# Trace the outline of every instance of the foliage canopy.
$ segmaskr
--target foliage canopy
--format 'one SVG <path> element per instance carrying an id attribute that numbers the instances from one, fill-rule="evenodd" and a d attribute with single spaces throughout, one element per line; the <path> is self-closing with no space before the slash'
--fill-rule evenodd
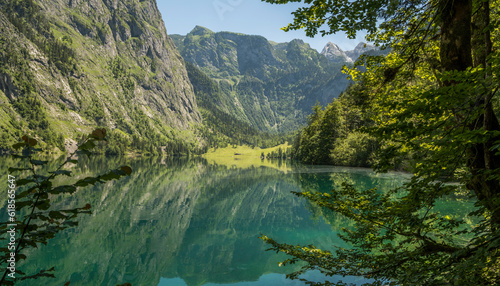
<path id="1" fill-rule="evenodd" d="M 380 171 L 387 171 L 405 159 L 415 176 L 404 187 L 394 190 L 357 190 L 348 184 L 329 193 L 297 193 L 325 208 L 341 214 L 355 221 L 356 228 L 343 230 L 342 238 L 352 245 L 352 249 L 338 248 L 333 252 L 307 247 L 282 244 L 266 236 L 261 237 L 275 249 L 293 256 L 285 264 L 303 260 L 307 262 L 302 271 L 289 276 L 296 279 L 303 270 L 318 269 L 328 275 L 356 275 L 374 279 L 373 285 L 492 285 L 500 283 L 499 258 L 500 232 L 500 126 L 498 122 L 498 93 L 499 83 L 498 24 L 499 18 L 498 1 L 459 0 L 401 1 L 283 1 L 265 0 L 270 3 L 304 2 L 306 6 L 294 12 L 294 21 L 283 30 L 305 29 L 308 36 L 325 35 L 343 31 L 351 38 L 363 29 L 368 32 L 367 39 L 392 50 L 387 57 L 362 57 L 357 64 L 364 67 L 345 71 L 355 80 L 366 88 L 375 126 L 370 133 L 377 136 L 381 146 L 376 167 Z M 460 218 L 450 218 L 435 211 L 434 206 L 439 199 L 466 194 L 477 203 L 475 211 Z M 327 282 L 323 285 L 345 285 L 341 282 Z"/>
<path id="2" fill-rule="evenodd" d="M 80 207 L 65 209 L 59 209 L 52 206 L 55 197 L 74 193 L 80 188 L 117 179 L 132 174 L 132 169 L 128 166 L 123 166 L 99 175 L 79 179 L 71 184 L 62 184 L 58 181 L 64 176 L 71 177 L 73 172 L 68 169 L 68 165 L 76 164 L 82 156 L 90 156 L 92 150 L 99 141 L 106 140 L 106 129 L 96 129 L 86 138 L 84 142 L 57 167 L 51 171 L 47 171 L 48 161 L 37 158 L 36 154 L 43 150 L 35 147 L 39 141 L 26 135 L 22 137 L 22 141 L 13 145 L 14 149 L 22 151 L 17 154 L 12 154 L 14 158 L 20 159 L 18 167 L 9 167 L 9 193 L 9 218 L 5 221 L 0 222 L 0 229 L 5 234 L 0 237 L 6 247 L 0 248 L 0 263 L 4 270 L 0 281 L 0 285 L 14 285 L 17 280 L 36 279 L 43 277 L 54 277 L 55 267 L 40 270 L 36 273 L 25 273 L 15 267 L 16 263 L 28 259 L 30 249 L 37 248 L 42 244 L 47 244 L 50 239 L 54 238 L 56 234 L 65 229 L 74 227 L 78 225 L 76 218 L 81 214 L 91 214 L 91 204 Z M 70 285 L 69 281 L 65 285 Z"/>

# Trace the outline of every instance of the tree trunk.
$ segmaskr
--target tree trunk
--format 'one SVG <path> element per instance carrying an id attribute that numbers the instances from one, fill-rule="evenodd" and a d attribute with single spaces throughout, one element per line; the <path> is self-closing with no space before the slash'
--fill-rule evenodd
<path id="1" fill-rule="evenodd" d="M 487 28 L 490 22 L 490 12 L 489 1 L 483 1 L 485 2 L 479 0 L 474 3 L 473 8 L 475 12 L 472 21 L 472 41 L 473 63 L 475 67 L 482 65 L 485 69 L 487 66 L 487 58 L 491 53 L 492 49 L 492 45 L 490 29 Z"/>
<path id="2" fill-rule="evenodd" d="M 478 10 L 472 22 L 472 0 L 440 0 L 439 23 L 441 28 L 440 55 L 443 71 L 464 71 L 468 68 L 481 65 L 485 68 L 487 67 L 487 57 L 491 52 L 491 42 L 490 35 L 486 28 L 489 23 L 489 2 L 478 1 L 476 6 Z M 467 164 L 472 176 L 467 187 L 476 193 L 477 197 L 492 214 L 491 222 L 497 227 L 500 223 L 500 210 L 495 202 L 494 198 L 500 194 L 500 185 L 498 180 L 490 178 L 488 172 L 500 168 L 500 158 L 491 148 L 498 138 L 491 138 L 486 142 L 474 144 L 469 148 Z M 469 122 L 463 122 L 472 130 L 486 130 L 491 131 L 500 130 L 500 125 L 492 109 L 491 100 L 492 94 L 482 93 L 471 103 L 477 108 L 482 108 L 481 115 Z M 450 86 L 458 82 L 448 81 L 443 84 Z M 471 23 L 475 30 L 471 31 Z"/>
<path id="3" fill-rule="evenodd" d="M 439 5 L 439 20 L 441 28 L 440 51 L 440 57 L 442 66 L 444 71 L 451 71 L 455 70 L 459 71 L 463 71 L 472 66 L 471 45 L 471 28 L 472 6 L 472 0 L 440 0 Z"/>

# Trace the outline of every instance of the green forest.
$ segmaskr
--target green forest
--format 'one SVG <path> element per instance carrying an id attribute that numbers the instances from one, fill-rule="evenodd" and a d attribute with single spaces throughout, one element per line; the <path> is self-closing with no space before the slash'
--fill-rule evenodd
<path id="1" fill-rule="evenodd" d="M 306 164 L 321 164 L 342 166 L 363 167 L 373 166 L 375 162 L 375 152 L 380 149 L 377 138 L 368 131 L 374 126 L 373 111 L 370 104 L 369 91 L 363 84 L 355 84 L 348 87 L 339 97 L 325 107 L 318 104 L 313 107 L 313 112 L 308 119 L 308 123 L 294 139 L 292 150 L 292 158 Z"/>
<path id="2" fill-rule="evenodd" d="M 345 229 L 340 237 L 355 248 L 318 249 L 313 246 L 292 245 L 266 236 L 261 237 L 272 249 L 290 255 L 283 263 L 288 264 L 304 261 L 307 265 L 288 277 L 296 279 L 307 270 L 316 269 L 327 275 L 356 275 L 374 279 L 373 285 L 497 285 L 500 281 L 500 226 L 500 135 L 498 90 L 500 66 L 498 48 L 500 42 L 498 1 L 441 1 L 360 1 L 338 2 L 316 1 L 295 11 L 293 21 L 284 30 L 304 29 L 307 35 L 328 35 L 342 30 L 352 37 L 363 30 L 368 31 L 367 38 L 390 52 L 387 56 L 363 56 L 353 67 L 344 70 L 356 82 L 326 108 L 316 104 L 306 126 L 295 140 L 293 147 L 294 157 L 307 164 L 331 164 L 374 167 L 378 171 L 405 170 L 415 174 L 403 187 L 386 192 L 356 189 L 347 182 L 329 193 L 310 191 L 296 192 L 298 196 L 307 198 L 322 208 L 347 217 L 355 222 L 355 229 Z M 439 199 L 465 195 L 475 201 L 475 209 L 469 214 L 477 223 L 471 227 L 463 220 L 442 215 L 433 208 Z M 297 1 L 265 1 L 270 3 L 281 4 Z M 340 282 L 324 285 L 345 285 Z"/>

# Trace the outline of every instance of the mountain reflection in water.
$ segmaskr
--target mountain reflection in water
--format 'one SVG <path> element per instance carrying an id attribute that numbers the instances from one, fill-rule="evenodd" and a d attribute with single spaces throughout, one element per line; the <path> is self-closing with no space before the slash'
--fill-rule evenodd
<path id="1" fill-rule="evenodd" d="M 337 236 L 337 229 L 351 225 L 349 220 L 324 211 L 291 193 L 292 191 L 309 190 L 328 191 L 346 181 L 360 188 L 388 189 L 400 185 L 407 176 L 398 173 L 378 175 L 367 169 L 331 167 L 291 166 L 285 171 L 267 167 L 256 167 L 244 169 L 207 164 L 203 159 L 175 160 L 145 159 L 126 162 L 125 158 L 92 158 L 73 168 L 74 176 L 96 174 L 126 163 L 135 170 L 131 176 L 121 180 L 83 189 L 71 196 L 56 199 L 54 207 L 69 208 L 91 203 L 93 214 L 81 217 L 79 226 L 62 232 L 47 245 L 28 253 L 28 260 L 19 269 L 28 273 L 54 266 L 56 278 L 24 282 L 15 285 L 61 285 L 70 280 L 72 285 L 115 285 L 128 282 L 135 286 L 144 285 L 286 285 L 304 285 L 303 282 L 286 280 L 284 275 L 298 269 L 300 265 L 279 267 L 278 263 L 285 257 L 265 250 L 269 247 L 257 237 L 262 233 L 280 241 L 291 243 L 312 243 L 321 248 L 332 249 L 334 245 L 345 246 Z M 323 279 L 319 273 L 312 272 L 307 274 L 313 280 Z M 343 282 L 359 282 L 357 277 L 343 278 Z"/>

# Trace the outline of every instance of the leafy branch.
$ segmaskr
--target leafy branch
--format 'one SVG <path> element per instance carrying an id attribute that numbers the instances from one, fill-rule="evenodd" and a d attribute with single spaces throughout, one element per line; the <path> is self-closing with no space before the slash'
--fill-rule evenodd
<path id="1" fill-rule="evenodd" d="M 35 158 L 35 154 L 43 150 L 35 148 L 38 142 L 35 138 L 23 136 L 22 141 L 12 146 L 15 150 L 21 150 L 21 154 L 11 155 L 21 160 L 27 167 L 17 168 L 9 167 L 9 173 L 30 173 L 25 177 L 15 182 L 18 187 L 24 187 L 23 191 L 15 195 L 15 211 L 23 217 L 14 221 L 0 222 L 0 231 L 5 232 L 10 227 L 15 225 L 15 229 L 20 235 L 16 242 L 15 248 L 11 247 L 0 247 L 0 265 L 6 264 L 4 273 L 0 281 L 0 285 L 14 285 L 15 280 L 37 279 L 43 277 L 54 277 L 55 268 L 45 269 L 29 276 L 18 269 L 8 267 L 10 257 L 15 257 L 16 263 L 28 259 L 23 250 L 31 248 L 37 248 L 40 243 L 46 245 L 51 238 L 64 229 L 78 225 L 76 218 L 81 214 L 90 214 L 91 205 L 87 204 L 84 206 L 71 209 L 51 209 L 53 196 L 63 194 L 73 194 L 81 187 L 118 179 L 131 174 L 133 170 L 128 166 L 122 166 L 116 169 L 94 177 L 87 177 L 70 184 L 55 186 L 53 180 L 59 176 L 72 176 L 72 172 L 64 168 L 71 164 L 76 164 L 81 156 L 90 156 L 93 149 L 98 141 L 106 141 L 106 129 L 96 129 L 87 137 L 85 141 L 56 168 L 43 176 L 38 170 L 50 162 Z"/>

